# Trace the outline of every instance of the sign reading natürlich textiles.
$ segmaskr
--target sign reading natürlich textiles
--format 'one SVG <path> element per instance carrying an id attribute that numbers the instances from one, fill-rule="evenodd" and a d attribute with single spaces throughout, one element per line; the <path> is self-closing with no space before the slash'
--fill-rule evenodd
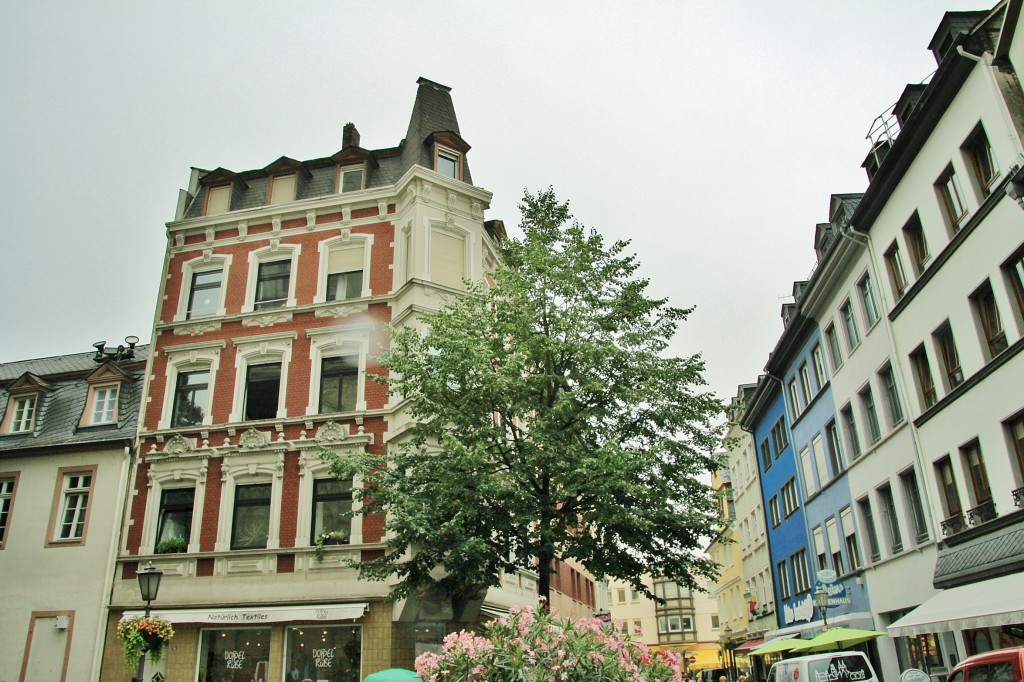
<path id="1" fill-rule="evenodd" d="M 321 621 L 326 622 L 357 619 L 363 616 L 368 606 L 367 602 L 343 604 L 259 607 L 253 608 L 217 609 L 171 609 L 165 610 L 153 609 L 152 615 L 166 620 L 172 623 L 199 623 L 240 625 L 300 621 Z M 129 618 L 142 615 L 141 611 L 124 612 L 122 618 Z"/>
<path id="2" fill-rule="evenodd" d="M 852 600 L 846 590 L 845 585 L 842 581 L 838 579 L 835 571 L 830 569 L 823 569 L 816 572 L 816 580 L 812 589 L 812 594 L 817 590 L 819 586 L 824 587 L 829 595 L 827 605 L 829 609 L 835 606 L 851 604 Z"/>

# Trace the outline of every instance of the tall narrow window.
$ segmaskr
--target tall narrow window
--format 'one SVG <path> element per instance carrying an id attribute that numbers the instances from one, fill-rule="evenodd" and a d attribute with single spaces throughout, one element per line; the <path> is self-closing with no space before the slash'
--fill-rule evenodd
<path id="1" fill-rule="evenodd" d="M 881 556 L 877 533 L 874 523 L 873 515 L 870 502 L 867 498 L 863 498 L 857 503 L 865 533 L 868 539 L 869 546 L 872 561 L 878 561 Z"/>
<path id="2" fill-rule="evenodd" d="M 195 496 L 195 487 L 164 489 L 161 494 L 160 508 L 155 548 L 158 553 L 180 551 L 186 547 L 191 538 L 192 521 Z"/>
<path id="3" fill-rule="evenodd" d="M 787 562 L 784 560 L 777 563 L 777 582 L 781 600 L 789 599 L 791 595 L 790 590 L 790 584 L 787 566 Z"/>
<path id="4" fill-rule="evenodd" d="M 117 386 L 107 387 L 99 387 L 94 390 L 93 403 L 93 408 L 91 416 L 91 424 L 97 424 L 112 423 L 115 418 L 118 392 Z"/>
<path id="5" fill-rule="evenodd" d="M 1024 485 L 1024 412 L 1011 419 L 1006 425 L 1007 434 L 1011 444 L 1014 453 L 1018 477 L 1018 484 Z"/>
<path id="6" fill-rule="evenodd" d="M 945 371 L 945 382 L 948 391 L 954 389 L 963 383 L 964 379 L 951 327 L 948 321 L 932 334 L 941 354 Z"/>
<path id="7" fill-rule="evenodd" d="M 766 472 L 772 467 L 773 460 L 768 437 L 765 437 L 760 444 L 760 451 L 763 470 Z"/>
<path id="8" fill-rule="evenodd" d="M 859 343 L 860 339 L 852 305 L 848 299 L 841 307 L 840 311 L 843 321 L 849 350 L 852 351 Z"/>
<path id="9" fill-rule="evenodd" d="M 861 447 L 855 418 L 852 406 L 848 405 L 841 410 L 841 416 L 843 423 L 844 430 L 850 453 L 854 460 L 861 455 Z"/>
<path id="10" fill-rule="evenodd" d="M 10 429 L 11 433 L 27 432 L 33 429 L 37 398 L 33 395 L 14 399 L 13 414 Z"/>
<path id="11" fill-rule="evenodd" d="M 443 147 L 439 147 L 437 151 L 437 170 L 440 174 L 453 179 L 459 179 L 459 163 L 460 159 L 458 153 Z"/>
<path id="12" fill-rule="evenodd" d="M 829 325 L 825 331 L 826 344 L 829 352 L 829 359 L 833 373 L 842 365 L 842 356 L 839 344 L 838 336 L 834 325 Z"/>
<path id="13" fill-rule="evenodd" d="M 177 376 L 171 424 L 172 428 L 197 425 L 202 424 L 206 415 L 210 374 L 209 370 L 190 372 L 181 372 Z"/>
<path id="14" fill-rule="evenodd" d="M 990 194 L 995 181 L 999 176 L 998 167 L 983 127 L 979 124 L 965 143 L 962 149 L 969 163 L 974 181 L 982 198 L 986 197 Z"/>
<path id="15" fill-rule="evenodd" d="M 340 356 L 324 358 L 322 362 L 320 390 L 320 413 L 342 412 L 355 410 L 358 385 L 358 356 Z"/>
<path id="16" fill-rule="evenodd" d="M 4 546 L 5 541 L 7 537 L 7 531 L 13 503 L 15 486 L 15 477 L 4 477 L 0 479 L 0 549 Z"/>
<path id="17" fill-rule="evenodd" d="M 269 364 L 250 365 L 247 369 L 245 392 L 245 420 L 270 419 L 277 416 L 279 401 L 281 374 L 281 363 L 267 363 Z"/>
<path id="18" fill-rule="evenodd" d="M 788 386 L 794 421 L 801 413 L 803 409 L 798 392 L 796 379 L 795 378 L 789 381 Z"/>
<path id="19" fill-rule="evenodd" d="M 961 186 L 952 166 L 948 166 L 946 170 L 934 184 L 943 209 L 951 235 L 955 235 L 961 229 L 967 218 L 968 213 Z"/>
<path id="20" fill-rule="evenodd" d="M 464 289 L 465 267 L 465 240 L 459 236 L 436 230 L 432 230 L 431 234 L 430 255 L 431 281 L 440 285 L 456 289 Z"/>
<path id="21" fill-rule="evenodd" d="M 826 570 L 828 567 L 828 563 L 826 551 L 824 544 L 823 533 L 822 528 L 819 526 L 814 528 L 812 534 L 815 547 L 817 566 L 817 570 Z"/>
<path id="22" fill-rule="evenodd" d="M 231 538 L 231 549 L 243 549 L 266 548 L 269 535 L 270 505 L 272 484 L 253 484 L 236 486 L 235 494 Z"/>
<path id="23" fill-rule="evenodd" d="M 894 427 L 902 422 L 904 418 L 895 380 L 893 368 L 890 364 L 886 364 L 879 373 L 879 379 L 884 389 L 884 393 L 887 415 L 890 427 Z"/>
<path id="24" fill-rule="evenodd" d="M 828 469 L 826 463 L 823 440 L 820 432 L 812 438 L 811 448 L 815 464 L 815 467 L 819 482 L 822 487 L 830 480 Z"/>
<path id="25" fill-rule="evenodd" d="M 929 535 L 916 475 L 913 470 L 908 470 L 899 475 L 904 501 L 909 517 L 913 523 L 915 543 L 920 544 L 928 540 Z"/>
<path id="26" fill-rule="evenodd" d="M 1022 247 L 1006 262 L 1002 266 L 1005 278 L 1008 280 L 1010 287 L 1013 292 L 1016 305 L 1016 314 L 1018 322 L 1024 330 L 1024 247 Z"/>
<path id="27" fill-rule="evenodd" d="M 987 358 L 991 360 L 1008 348 L 1007 339 L 995 301 L 991 284 L 986 280 L 984 284 L 971 295 L 971 302 L 984 339 Z"/>
<path id="28" fill-rule="evenodd" d="M 259 263 L 255 294 L 254 309 L 257 310 L 275 308 L 285 305 L 288 298 L 290 277 L 291 260 L 279 260 Z"/>
<path id="29" fill-rule="evenodd" d="M 338 301 L 361 297 L 363 287 L 364 249 L 360 248 L 332 249 L 328 257 L 326 292 L 326 301 Z"/>
<path id="30" fill-rule="evenodd" d="M 898 243 L 894 240 L 890 247 L 885 251 L 884 257 L 895 299 L 898 300 L 904 295 L 907 287 L 907 280 L 900 255 Z"/>
<path id="31" fill-rule="evenodd" d="M 975 505 L 979 506 L 992 501 L 992 495 L 983 459 L 979 441 L 975 440 L 961 449 L 965 469 L 967 470 L 971 485 Z"/>
<path id="32" fill-rule="evenodd" d="M 769 511 L 772 528 L 776 528 L 780 525 L 781 521 L 778 497 L 777 495 L 771 497 L 769 501 Z"/>
<path id="33" fill-rule="evenodd" d="M 860 400 L 861 408 L 868 426 L 869 437 L 872 443 L 876 443 L 881 437 L 881 432 L 875 404 L 871 388 L 868 386 L 861 390 L 858 395 Z"/>
<path id="34" fill-rule="evenodd" d="M 816 344 L 812 350 L 812 355 L 815 379 L 817 390 L 820 391 L 824 386 L 827 380 L 827 375 L 823 353 L 820 344 Z"/>
<path id="35" fill-rule="evenodd" d="M 869 275 L 865 274 L 858 284 L 858 291 L 860 295 L 868 328 L 872 327 L 879 320 L 879 315 L 871 280 Z"/>
<path id="36" fill-rule="evenodd" d="M 806 406 L 810 404 L 813 394 L 812 386 L 808 367 L 806 363 L 803 363 L 799 370 L 800 386 L 804 405 Z"/>
<path id="37" fill-rule="evenodd" d="M 962 513 L 962 509 L 951 460 L 947 455 L 935 463 L 936 475 L 938 482 L 944 509 L 947 519 L 954 517 Z"/>
<path id="38" fill-rule="evenodd" d="M 922 410 L 926 410 L 936 403 L 937 399 L 935 387 L 932 378 L 926 351 L 923 343 L 911 353 L 910 358 L 913 369 L 918 390 L 922 405 Z"/>
<path id="39" fill-rule="evenodd" d="M 805 447 L 799 452 L 799 459 L 805 484 L 806 495 L 805 499 L 815 493 L 818 488 L 816 484 L 812 468 L 810 453 L 809 449 Z M 787 509 L 787 515 L 790 513 Z"/>
<path id="40" fill-rule="evenodd" d="M 65 474 L 63 481 L 63 488 L 60 519 L 56 531 L 56 539 L 63 540 L 81 539 L 84 535 L 92 477 L 91 473 L 79 472 Z"/>
<path id="41" fill-rule="evenodd" d="M 838 476 L 843 469 L 843 460 L 840 439 L 837 426 L 835 420 L 831 420 L 826 426 L 827 443 L 829 462 L 834 476 Z"/>
<path id="42" fill-rule="evenodd" d="M 920 276 L 924 271 L 927 264 L 930 259 L 930 254 L 920 220 L 916 212 L 902 229 L 910 252 L 913 269 L 916 276 Z"/>
<path id="43" fill-rule="evenodd" d="M 795 476 L 786 481 L 781 490 L 781 494 L 783 499 L 783 511 L 786 518 L 792 515 L 799 507 Z"/>
<path id="44" fill-rule="evenodd" d="M 349 543 L 351 534 L 352 482 L 333 479 L 314 480 L 312 522 L 310 544 L 317 544 L 319 539 L 326 545 Z"/>
<path id="45" fill-rule="evenodd" d="M 860 554 L 856 536 L 856 530 L 851 509 L 848 506 L 841 511 L 840 517 L 844 538 L 845 547 L 851 570 L 856 570 L 860 568 L 861 564 Z"/>
<path id="46" fill-rule="evenodd" d="M 216 315 L 220 309 L 221 297 L 223 270 L 217 269 L 192 273 L 191 285 L 188 302 L 187 319 L 194 319 Z"/>
<path id="47" fill-rule="evenodd" d="M 773 426 L 771 430 L 771 434 L 776 458 L 778 458 L 781 454 L 789 445 L 787 429 L 785 424 L 784 417 L 780 417 Z"/>
<path id="48" fill-rule="evenodd" d="M 810 590 L 810 584 L 806 549 L 801 549 L 791 556 L 791 563 L 793 568 L 794 582 L 794 594 L 799 594 Z"/>
<path id="49" fill-rule="evenodd" d="M 878 489 L 879 500 L 882 508 L 883 518 L 891 553 L 895 554 L 901 552 L 903 548 L 902 539 L 898 521 L 894 499 L 890 485 L 887 484 Z"/>
<path id="50" fill-rule="evenodd" d="M 839 535 L 836 522 L 833 517 L 829 517 L 826 521 L 826 531 L 831 552 L 831 561 L 833 570 L 839 575 L 844 575 L 846 572 L 842 554 L 842 544 L 839 539 Z"/>

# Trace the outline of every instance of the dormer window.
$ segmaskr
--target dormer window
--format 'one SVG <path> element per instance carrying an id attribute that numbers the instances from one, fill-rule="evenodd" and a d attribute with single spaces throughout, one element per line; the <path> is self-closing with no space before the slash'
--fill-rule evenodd
<path id="1" fill-rule="evenodd" d="M 119 389 L 122 382 L 129 378 L 117 366 L 111 363 L 105 363 L 89 376 L 86 380 L 89 386 L 85 407 L 80 419 L 79 426 L 84 427 L 116 423 L 119 417 L 118 410 Z"/>
<path id="2" fill-rule="evenodd" d="M 21 433 L 31 431 L 34 425 L 37 397 L 33 395 L 13 399 L 13 413 L 10 428 L 10 433 Z"/>
<path id="3" fill-rule="evenodd" d="M 437 172 L 446 177 L 454 179 L 460 179 L 460 165 L 461 155 L 457 152 L 444 147 L 438 146 L 435 165 Z"/>
<path id="4" fill-rule="evenodd" d="M 275 205 L 293 202 L 296 198 L 297 178 L 295 174 L 275 176 L 271 179 L 271 184 L 269 190 L 268 205 Z"/>
<path id="5" fill-rule="evenodd" d="M 344 167 L 339 170 L 339 192 L 344 193 L 351 192 L 360 190 L 364 188 L 364 170 L 362 165 L 354 166 Z"/>
<path id="6" fill-rule="evenodd" d="M 93 407 L 91 415 L 91 420 L 93 424 L 111 423 L 115 421 L 118 390 L 116 386 L 109 386 L 98 388 L 94 391 L 93 402 Z"/>
<path id="7" fill-rule="evenodd" d="M 220 186 L 207 188 L 206 205 L 204 215 L 212 215 L 224 213 L 230 211 L 231 197 L 232 190 L 231 185 L 224 185 Z"/>

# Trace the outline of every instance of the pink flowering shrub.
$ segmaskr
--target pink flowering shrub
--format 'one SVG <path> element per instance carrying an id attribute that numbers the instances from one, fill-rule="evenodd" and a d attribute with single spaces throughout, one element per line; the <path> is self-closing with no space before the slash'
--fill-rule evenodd
<path id="1" fill-rule="evenodd" d="M 416 658 L 416 671 L 425 682 L 677 682 L 682 679 L 681 656 L 671 652 L 653 652 L 643 643 L 631 641 L 628 634 L 609 629 L 596 619 L 564 619 L 543 611 L 513 609 L 511 615 L 488 623 L 483 636 L 465 631 L 446 636 L 441 654 L 426 653 Z"/>

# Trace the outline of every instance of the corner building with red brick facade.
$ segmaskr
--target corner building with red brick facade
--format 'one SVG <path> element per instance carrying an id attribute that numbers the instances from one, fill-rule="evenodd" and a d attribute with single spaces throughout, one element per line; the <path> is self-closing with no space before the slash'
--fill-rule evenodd
<path id="1" fill-rule="evenodd" d="M 437 647 L 446 631 L 537 599 L 535 574 L 502 575 L 502 586 L 471 606 L 386 600 L 390 584 L 361 581 L 345 561 L 382 552 L 382 517 L 343 519 L 359 481 L 337 482 L 317 456 L 318 444 L 341 453 L 382 453 L 408 430 L 408 418 L 366 374 L 381 373 L 373 358 L 387 341 L 386 325 L 416 324 L 417 311 L 436 308 L 464 288 L 463 279 L 482 281 L 495 263 L 495 241 L 505 235 L 501 221 L 483 221 L 492 194 L 474 185 L 448 87 L 421 78 L 406 137 L 397 147 L 367 150 L 352 123 L 345 126 L 342 149 L 332 156 L 301 162 L 283 156 L 259 171 L 193 170 L 188 189 L 181 191 L 175 220 L 167 225 L 168 241 L 140 419 L 138 458 L 131 476 L 104 650 L 103 680 L 128 680 L 115 628 L 122 617 L 142 611 L 136 572 L 150 560 L 164 575 L 152 612 L 172 621 L 177 632 L 160 663 L 148 662 L 144 679 L 174 682 L 357 680 L 378 669 L 411 666 L 417 653 Z M 590 612 L 594 603 L 593 582 L 560 564 L 555 602 L 562 612 Z"/>

